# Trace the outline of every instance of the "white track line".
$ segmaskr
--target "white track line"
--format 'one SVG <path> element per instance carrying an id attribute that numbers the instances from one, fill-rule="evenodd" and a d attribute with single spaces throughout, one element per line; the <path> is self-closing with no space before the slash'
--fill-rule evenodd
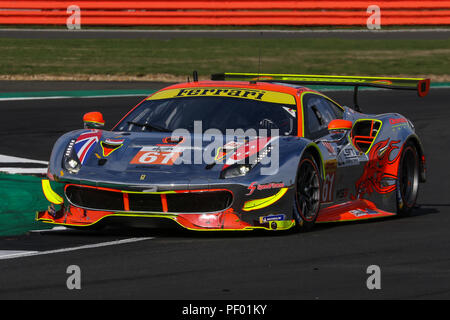
<path id="1" fill-rule="evenodd" d="M 11 174 L 39 174 L 44 175 L 47 173 L 47 169 L 45 168 L 10 168 L 6 167 L 4 168 L 0 168 L 0 172 Z"/>
<path id="2" fill-rule="evenodd" d="M 132 238 L 100 243 L 87 245 L 75 247 L 67 248 L 63 248 L 54 250 L 40 251 L 20 251 L 0 250 L 0 260 L 6 260 L 25 257 L 38 256 L 69 252 L 103 247 L 131 243 L 153 239 L 155 237 L 142 237 L 138 238 Z"/>
<path id="3" fill-rule="evenodd" d="M 17 257 L 38 253 L 37 251 L 31 251 L 13 250 L 0 250 L 0 260 L 3 259 L 11 259 Z"/>
<path id="4" fill-rule="evenodd" d="M 32 100 L 39 100 L 60 99 L 72 99 L 76 98 L 83 99 L 90 99 L 105 98 L 126 97 L 138 97 L 142 96 L 143 97 L 148 96 L 145 94 L 116 94 L 112 95 L 108 95 L 76 96 L 58 96 L 38 97 L 40 96 L 32 97 L 18 97 L 4 98 L 0 98 L 0 101 L 13 101 Z"/>
<path id="5" fill-rule="evenodd" d="M 12 156 L 2 155 L 0 153 L 0 163 L 4 162 L 8 163 L 12 163 L 16 162 L 17 163 L 34 163 L 48 165 L 48 162 L 46 161 L 35 160 L 31 159 L 16 157 Z"/>
<path id="6" fill-rule="evenodd" d="M 73 229 L 72 230 L 64 226 L 56 226 L 51 229 L 47 229 L 33 230 L 28 231 L 31 233 L 45 233 L 52 232 L 69 231 L 75 231 L 77 230 Z"/>
<path id="7" fill-rule="evenodd" d="M 47 161 L 34 160 L 30 159 L 3 155 L 0 154 L 0 172 L 11 174 L 47 174 L 47 168 L 31 168 L 9 167 L 1 167 L 2 163 L 7 163 L 24 164 L 22 163 L 31 164 L 48 165 Z"/>

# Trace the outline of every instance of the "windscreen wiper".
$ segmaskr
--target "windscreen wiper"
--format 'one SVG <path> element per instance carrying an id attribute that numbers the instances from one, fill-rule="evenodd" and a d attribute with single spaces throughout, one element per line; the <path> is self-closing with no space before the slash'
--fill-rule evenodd
<path id="1" fill-rule="evenodd" d="M 172 131 L 166 128 L 161 127 L 154 124 L 144 123 L 135 122 L 131 121 L 127 121 L 128 124 L 130 124 L 142 127 L 149 128 L 152 130 L 162 132 L 172 132 Z"/>

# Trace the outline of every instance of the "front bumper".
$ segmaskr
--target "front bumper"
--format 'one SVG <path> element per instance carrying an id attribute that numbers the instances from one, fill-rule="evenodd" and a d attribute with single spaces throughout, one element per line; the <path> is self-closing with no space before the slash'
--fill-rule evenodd
<path id="1" fill-rule="evenodd" d="M 236 184 L 210 186 L 206 188 L 198 188 L 192 187 L 188 190 L 168 190 L 159 192 L 127 190 L 126 186 L 111 188 L 63 183 L 43 181 L 44 193 L 50 203 L 48 210 L 37 213 L 36 219 L 42 222 L 67 226 L 84 227 L 92 226 L 100 222 L 104 223 L 121 218 L 138 222 L 148 219 L 158 220 L 168 220 L 190 230 L 206 230 L 210 231 L 229 230 L 241 231 L 258 229 L 271 230 L 286 230 L 291 228 L 295 225 L 295 221 L 292 217 L 293 189 L 286 187 L 259 190 L 249 195 L 248 186 Z M 91 195 L 92 200 L 82 202 L 80 196 L 75 197 L 69 191 L 75 188 L 102 193 L 99 201 L 95 202 L 96 197 Z M 231 200 L 222 199 L 218 194 L 231 193 Z"/>

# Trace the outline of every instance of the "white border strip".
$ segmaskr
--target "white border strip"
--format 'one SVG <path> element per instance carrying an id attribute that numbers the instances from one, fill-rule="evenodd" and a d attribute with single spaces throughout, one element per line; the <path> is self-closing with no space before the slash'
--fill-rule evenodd
<path id="1" fill-rule="evenodd" d="M 104 247 L 109 246 L 125 244 L 154 239 L 154 237 L 142 237 L 138 238 L 132 238 L 121 240 L 100 243 L 81 246 L 75 247 L 44 251 L 20 251 L 0 250 L 0 260 L 5 260 L 26 257 L 47 255 L 75 251 L 89 249 Z"/>
<path id="2" fill-rule="evenodd" d="M 176 29 L 171 30 L 169 29 L 160 30 L 156 29 L 137 30 L 139 29 L 82 29 L 78 30 L 56 29 L 38 29 L 0 28 L 0 32 L 4 31 L 21 32 L 51 32 L 64 33 L 68 32 L 73 33 L 94 33 L 98 32 L 111 33 L 183 33 L 240 33 L 244 32 L 251 33 L 258 33 L 262 32 L 273 33 L 387 33 L 418 32 L 450 32 L 450 28 L 431 28 L 421 29 L 417 28 L 411 29 L 377 30 L 359 29 L 352 29 L 348 30 L 344 29 L 318 29 L 287 30 L 279 29 L 222 29 L 224 30 L 218 29 L 211 30 L 205 29 L 192 29 L 194 30 Z"/>
<path id="3" fill-rule="evenodd" d="M 70 99 L 81 98 L 79 99 L 88 98 L 108 98 L 121 97 L 148 96 L 147 94 L 115 94 L 113 95 L 104 95 L 82 96 L 58 96 L 38 97 L 40 96 L 32 97 L 16 97 L 4 98 L 0 98 L 0 101 L 13 101 L 32 100 L 38 100 L 59 99 Z"/>

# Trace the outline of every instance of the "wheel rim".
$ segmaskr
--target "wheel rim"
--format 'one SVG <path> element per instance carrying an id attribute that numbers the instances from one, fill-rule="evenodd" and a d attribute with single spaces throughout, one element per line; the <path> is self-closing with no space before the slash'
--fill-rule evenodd
<path id="1" fill-rule="evenodd" d="M 306 159 L 300 164 L 299 172 L 297 182 L 297 207 L 300 214 L 304 220 L 308 221 L 312 221 L 317 215 L 319 209 L 320 201 L 320 181 L 317 168 L 310 159 Z"/>
<path id="2" fill-rule="evenodd" d="M 418 172 L 418 168 L 417 155 L 413 148 L 409 148 L 405 150 L 403 159 L 402 166 L 400 181 L 400 187 L 402 198 L 405 203 L 407 207 L 412 207 L 416 201 L 418 186 L 418 179 L 419 181 Z"/>

